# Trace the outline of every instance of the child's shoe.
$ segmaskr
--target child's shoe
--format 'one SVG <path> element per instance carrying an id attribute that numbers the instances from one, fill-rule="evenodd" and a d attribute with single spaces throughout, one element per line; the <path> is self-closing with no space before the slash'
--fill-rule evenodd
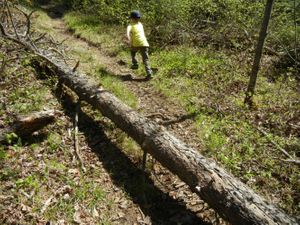
<path id="1" fill-rule="evenodd" d="M 136 70 L 140 67 L 136 64 L 132 64 L 130 68 L 134 70 Z"/>
<path id="2" fill-rule="evenodd" d="M 146 77 L 146 80 L 149 80 L 153 78 L 152 75 L 152 73 L 148 73 Z"/>

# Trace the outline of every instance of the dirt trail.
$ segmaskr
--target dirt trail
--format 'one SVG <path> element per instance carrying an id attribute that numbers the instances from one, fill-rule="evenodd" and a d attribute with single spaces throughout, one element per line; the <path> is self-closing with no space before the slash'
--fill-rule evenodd
<path id="1" fill-rule="evenodd" d="M 134 74 L 133 70 L 128 69 L 126 65 L 120 65 L 118 58 L 108 56 L 105 51 L 104 51 L 85 40 L 75 37 L 68 30 L 64 23 L 61 19 L 54 19 L 53 28 L 58 32 L 63 39 L 71 40 L 79 46 L 87 50 L 97 58 L 101 64 L 109 74 L 118 78 L 133 92 L 138 99 L 138 111 L 147 117 L 152 118 L 158 123 L 163 125 L 178 137 L 196 149 L 200 149 L 201 145 L 197 137 L 193 123 L 193 115 L 188 113 L 177 103 L 172 101 L 158 91 L 152 86 L 151 81 L 147 81 L 147 80 Z"/>
<path id="2" fill-rule="evenodd" d="M 111 173 L 113 170 L 113 176 L 106 173 L 104 181 L 108 189 L 115 190 L 112 194 L 122 195 L 119 188 L 121 186 L 125 186 L 125 191 L 133 198 L 133 202 L 128 203 L 124 210 L 120 205 L 120 211 L 129 216 L 121 221 L 116 220 L 116 224 L 215 224 L 220 223 L 215 214 L 205 203 L 189 190 L 189 188 L 176 177 L 159 165 L 154 159 L 149 159 L 154 162 L 153 170 L 149 172 L 146 178 L 146 185 L 153 192 L 153 196 L 146 196 L 146 206 L 140 191 L 134 190 L 133 177 L 138 177 L 138 181 L 143 175 L 143 172 L 135 167 L 138 166 L 128 159 L 103 133 L 98 124 L 86 115 L 84 113 L 81 117 L 81 131 L 88 137 L 86 141 L 89 148 L 98 155 L 100 163 L 95 163 Z M 155 90 L 150 81 L 139 78 L 129 69 L 125 66 L 120 65 L 117 58 L 110 57 L 100 49 L 84 40 L 76 37 L 70 33 L 62 20 L 58 18 L 54 18 L 51 23 L 51 27 L 57 33 L 57 37 L 61 40 L 66 39 L 65 43 L 70 49 L 75 48 L 85 49 L 102 64 L 107 72 L 117 77 L 135 94 L 138 99 L 138 111 L 148 117 L 163 125 L 176 136 L 196 149 L 202 146 L 197 138 L 192 119 L 193 115 L 190 115 L 176 103 L 169 100 L 162 94 Z M 86 162 L 91 160 L 96 161 L 88 152 L 83 154 Z M 99 142 L 99 139 L 103 139 L 103 134 L 106 140 Z M 84 71 L 84 64 L 81 69 Z"/>

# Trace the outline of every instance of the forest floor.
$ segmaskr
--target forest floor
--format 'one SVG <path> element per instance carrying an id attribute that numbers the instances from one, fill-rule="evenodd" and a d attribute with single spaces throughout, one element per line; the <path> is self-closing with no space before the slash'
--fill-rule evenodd
<path id="1" fill-rule="evenodd" d="M 68 91 L 58 94 L 50 81 L 38 79 L 36 71 L 27 68 L 30 56 L 23 56 L 7 69 L 6 75 L 1 81 L 1 104 L 7 102 L 0 115 L 0 127 L 11 121 L 11 115 L 49 108 L 61 110 L 65 113 L 56 122 L 45 130 L 37 133 L 23 143 L 18 143 L 12 146 L 1 146 L 0 151 L 1 168 L 0 201 L 0 222 L 4 224 L 89 224 L 226 224 L 208 205 L 191 192 L 187 186 L 149 156 L 145 173 L 142 169 L 142 150 L 128 136 L 118 129 L 109 121 L 82 102 L 82 111 L 79 116 L 79 131 L 80 149 L 87 172 L 82 172 L 74 155 L 73 124 L 75 106 L 74 100 L 68 96 Z M 40 32 L 47 32 L 58 42 L 65 40 L 63 45 L 67 47 L 66 54 L 75 60 L 70 63 L 71 68 L 78 59 L 80 63 L 78 70 L 90 76 L 106 88 L 112 88 L 112 92 L 140 113 L 164 126 L 179 138 L 201 152 L 204 144 L 199 138 L 194 119 L 194 114 L 186 111 L 176 100 L 167 97 L 154 87 L 156 77 L 149 81 L 142 76 L 133 72 L 127 63 L 92 41 L 77 36 L 66 25 L 61 17 L 63 12 L 62 8 L 53 9 L 45 5 L 44 12 L 38 11 L 33 19 L 33 28 Z M 279 200 L 270 193 L 263 192 L 267 198 L 275 203 Z M 10 58 L 19 58 L 17 51 L 11 51 Z M 3 43 L 0 44 L 3 51 L 12 43 Z"/>
<path id="2" fill-rule="evenodd" d="M 59 98 L 56 92 L 51 86 L 51 81 L 40 80 L 33 69 L 28 68 L 29 57 L 22 51 L 22 56 L 6 69 L 5 75 L 1 81 L 1 101 L 3 108 L 0 120 L 3 126 L 12 121 L 13 115 L 22 114 L 32 111 L 52 108 L 65 112 L 54 125 L 50 125 L 47 129 L 36 133 L 27 140 L 20 141 L 12 146 L 1 146 L 1 163 L 0 220 L 1 224 L 154 224 L 216 224 L 224 223 L 198 196 L 192 193 L 186 185 L 148 156 L 148 160 L 145 173 L 141 168 L 142 150 L 131 140 L 106 119 L 83 104 L 79 119 L 79 140 L 82 157 L 87 171 L 83 173 L 74 156 L 73 123 L 75 104 L 65 98 Z M 33 20 L 35 28 L 40 31 L 49 31 L 56 41 L 66 40 L 63 45 L 68 46 L 72 57 L 79 58 L 78 52 L 84 51 L 84 55 L 89 57 L 88 61 L 81 60 L 79 71 L 89 74 L 90 68 L 99 67 L 108 74 L 122 81 L 128 89 L 136 95 L 136 110 L 166 127 L 178 137 L 197 149 L 200 145 L 195 134 L 191 115 L 152 87 L 151 82 L 137 76 L 125 66 L 121 65 L 117 58 L 109 56 L 99 48 L 71 34 L 61 18 L 42 20 L 38 17 L 46 16 L 42 13 Z M 12 43 L 3 41 L 1 45 L 3 52 L 10 52 L 6 50 L 15 47 Z M 18 58 L 19 52 L 13 50 L 9 54 L 10 58 Z M 132 149 L 127 152 L 126 145 Z"/>

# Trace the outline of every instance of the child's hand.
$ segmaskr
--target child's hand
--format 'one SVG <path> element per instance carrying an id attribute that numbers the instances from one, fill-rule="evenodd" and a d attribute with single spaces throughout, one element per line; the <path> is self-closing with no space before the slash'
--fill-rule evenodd
<path id="1" fill-rule="evenodd" d="M 128 36 L 123 36 L 122 40 L 123 42 L 124 43 L 129 46 L 131 45 L 130 40 L 126 37 Z"/>

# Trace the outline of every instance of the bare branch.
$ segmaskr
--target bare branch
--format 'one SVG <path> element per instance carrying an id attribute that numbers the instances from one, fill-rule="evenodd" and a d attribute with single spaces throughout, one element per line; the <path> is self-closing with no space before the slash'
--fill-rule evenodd
<path id="1" fill-rule="evenodd" d="M 26 48 L 27 46 L 28 48 L 28 44 L 19 40 L 20 39 L 17 39 L 14 37 L 10 35 L 6 35 L 8 34 L 4 35 L 5 38 L 14 42 L 21 45 Z"/>
<path id="2" fill-rule="evenodd" d="M 269 137 L 267 132 L 266 132 L 262 129 L 258 127 L 255 128 L 264 135 L 270 142 L 271 143 L 286 156 L 291 159 L 293 159 L 293 157 L 284 149 L 270 138 Z"/>
<path id="3" fill-rule="evenodd" d="M 0 29 L 1 33 L 3 36 L 7 36 L 3 25 L 0 21 Z"/>
<path id="4" fill-rule="evenodd" d="M 4 71 L 5 67 L 7 63 L 7 61 L 4 57 L 2 60 L 2 62 L 0 68 L 0 73 L 1 75 Z"/>
<path id="5" fill-rule="evenodd" d="M 37 38 L 34 40 L 35 43 L 39 41 L 45 37 L 47 33 L 44 33 L 42 34 Z"/>
<path id="6" fill-rule="evenodd" d="M 67 40 L 69 39 L 67 38 L 64 39 L 60 42 L 57 43 L 57 45 L 61 45 Z"/>
<path id="7" fill-rule="evenodd" d="M 58 49 L 54 48 L 50 47 L 52 48 L 47 49 L 52 51 L 55 52 L 60 55 L 66 64 L 67 64 L 67 60 L 66 62 L 67 58 L 68 60 L 67 56 L 65 56 L 62 52 L 61 53 Z"/>
<path id="8" fill-rule="evenodd" d="M 27 38 L 30 42 L 30 45 L 33 46 L 34 49 L 38 52 L 39 52 L 39 50 L 36 46 L 34 42 L 31 40 L 30 36 L 27 36 Z"/>
<path id="9" fill-rule="evenodd" d="M 12 14 L 11 13 L 10 8 L 6 0 L 4 2 L 8 11 L 9 17 L 13 27 L 15 34 L 16 35 L 18 40 L 20 40 L 20 38 L 17 32 L 17 30 L 14 22 L 12 18 Z"/>
<path id="10" fill-rule="evenodd" d="M 73 69 L 72 68 L 72 72 L 75 72 L 78 67 L 80 63 L 80 61 L 77 61 L 77 62 Z"/>
<path id="11" fill-rule="evenodd" d="M 5 23 L 3 22 L 8 22 L 8 15 L 6 14 L 8 14 L 6 10 L 6 8 L 4 4 L 5 3 L 1 3 L 1 11 L 0 22 Z"/>
<path id="12" fill-rule="evenodd" d="M 292 159 L 285 159 L 287 160 L 282 160 L 280 161 L 291 163 L 298 165 L 300 165 L 300 160 Z"/>
<path id="13" fill-rule="evenodd" d="M 52 35 L 49 35 L 52 45 L 53 44 L 57 46 L 61 45 L 67 40 L 69 39 L 67 38 L 64 39 L 60 42 L 55 41 L 55 40 Z"/>
<path id="14" fill-rule="evenodd" d="M 71 187 L 67 185 L 68 186 L 64 186 L 55 191 L 54 194 L 49 197 L 45 202 L 42 208 L 41 209 L 41 213 L 44 213 L 51 204 L 55 201 L 58 201 L 55 198 L 62 195 L 62 194 L 70 192 L 72 189 Z"/>
<path id="15" fill-rule="evenodd" d="M 26 18 L 27 22 L 27 26 L 26 26 L 27 28 L 25 34 L 22 36 L 27 37 L 28 37 L 29 33 L 30 35 L 31 23 L 31 19 L 30 21 L 32 14 L 33 16 L 34 11 L 35 12 L 37 11 L 35 10 L 32 11 L 28 14 L 21 9 L 15 6 L 15 8 L 21 12 Z"/>
<path id="16" fill-rule="evenodd" d="M 79 99 L 76 105 L 76 109 L 74 123 L 74 142 L 75 154 L 78 160 L 82 170 L 85 174 L 86 171 L 86 168 L 85 168 L 83 160 L 80 154 L 79 146 L 78 135 L 78 115 L 81 109 L 80 108 L 80 101 Z"/>

